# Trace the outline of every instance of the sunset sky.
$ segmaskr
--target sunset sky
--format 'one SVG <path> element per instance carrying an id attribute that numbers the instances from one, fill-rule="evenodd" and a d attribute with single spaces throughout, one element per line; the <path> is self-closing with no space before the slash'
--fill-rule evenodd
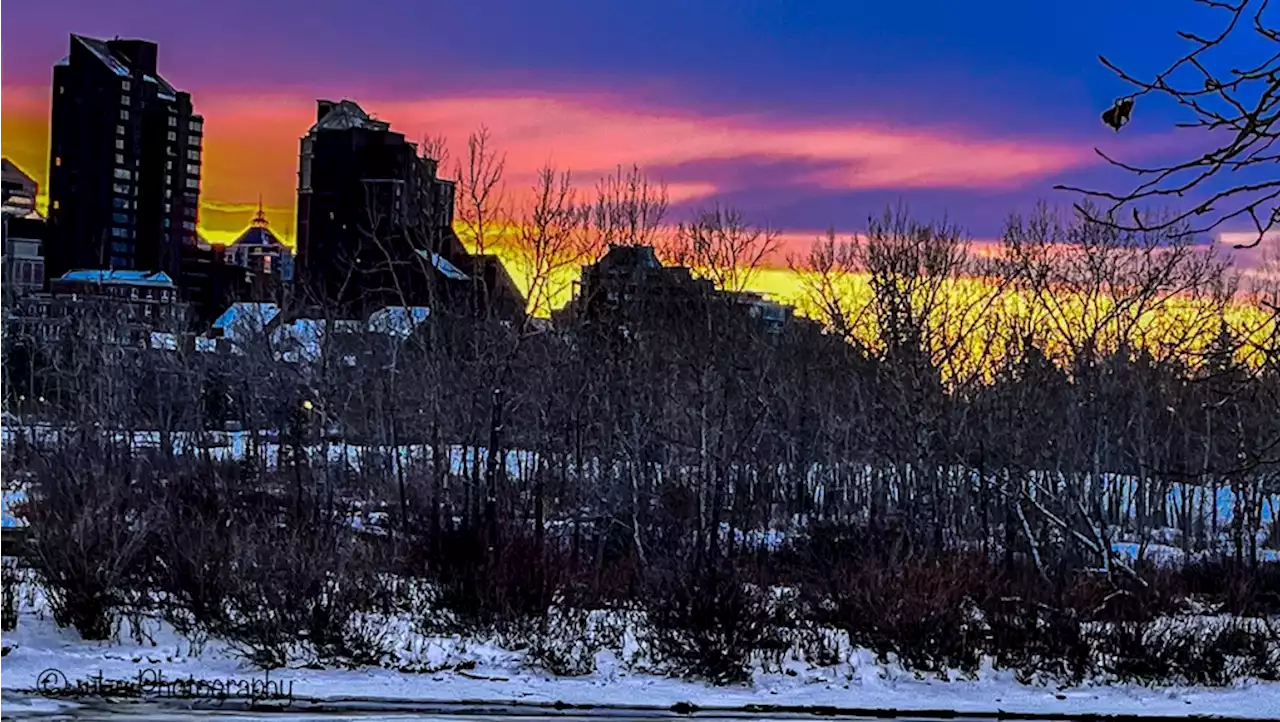
<path id="1" fill-rule="evenodd" d="M 1142 106 L 1120 136 L 1101 125 L 1099 113 L 1127 89 L 1095 60 L 1100 52 L 1146 76 L 1184 51 L 1176 29 L 1214 27 L 1190 0 L 1079 0 L 1075 2 L 792 0 L 478 0 L 446 3 L 423 0 L 298 0 L 194 2 L 190 0 L 50 0 L 5 6 L 3 30 L 3 153 L 42 182 L 46 173 L 51 66 L 68 53 L 68 33 L 141 37 L 159 42 L 161 74 L 189 93 L 207 122 L 201 229 L 209 240 L 228 241 L 248 224 L 261 194 L 275 230 L 292 236 L 298 141 L 313 119 L 315 98 L 351 98 L 412 139 L 444 134 L 456 147 L 483 122 L 508 162 L 508 184 L 514 191 L 531 185 L 534 170 L 548 162 L 570 169 L 586 185 L 618 164 L 636 163 L 669 184 L 676 220 L 698 205 L 717 201 L 739 207 L 753 220 L 783 229 L 794 249 L 828 226 L 852 233 L 888 203 L 904 199 L 915 214 L 958 221 L 978 240 L 997 238 L 1005 216 L 1043 199 L 1067 205 L 1073 198 L 1051 188 L 1059 182 L 1122 191 L 1131 181 L 1094 156 L 1095 145 L 1137 162 L 1156 161 L 1189 146 L 1171 127 L 1181 117 L 1173 107 Z"/>

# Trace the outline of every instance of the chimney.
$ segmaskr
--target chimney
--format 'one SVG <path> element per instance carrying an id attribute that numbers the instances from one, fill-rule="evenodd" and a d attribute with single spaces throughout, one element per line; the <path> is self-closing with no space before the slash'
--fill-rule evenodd
<path id="1" fill-rule="evenodd" d="M 324 119 L 326 115 L 330 112 L 335 104 L 332 100 L 317 100 L 317 113 L 316 122 L 318 123 Z"/>

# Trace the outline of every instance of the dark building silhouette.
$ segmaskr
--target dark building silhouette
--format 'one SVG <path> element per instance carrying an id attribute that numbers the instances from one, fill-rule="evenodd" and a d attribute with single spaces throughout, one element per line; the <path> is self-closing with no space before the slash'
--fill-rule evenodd
<path id="1" fill-rule="evenodd" d="M 24 215 L 28 212 L 35 212 L 35 205 L 38 192 L 38 184 L 29 176 L 7 158 L 2 158 L 0 162 L 0 174 L 2 178 L 3 195 L 2 203 L 6 211 L 18 215 Z"/>
<path id="2" fill-rule="evenodd" d="M 46 252 L 49 278 L 84 268 L 165 272 L 194 306 L 196 319 L 211 318 L 225 299 L 215 297 L 221 287 L 219 256 L 199 240 L 196 231 L 201 182 L 203 118 L 194 113 L 190 95 L 176 89 L 157 72 L 157 44 L 135 39 L 100 40 L 72 34 L 69 55 L 54 66 L 53 83 L 49 185 L 49 237 Z"/>
<path id="3" fill-rule="evenodd" d="M 224 250 L 197 237 L 195 245 L 184 245 L 179 265 L 179 286 L 183 297 L 191 306 L 190 318 L 193 329 L 204 330 L 233 302 L 246 299 L 251 295 L 252 279 L 246 277 L 242 269 L 226 261 Z"/>
<path id="4" fill-rule="evenodd" d="M 247 295 L 237 300 L 283 303 L 285 295 L 285 290 L 294 280 L 295 263 L 292 251 L 272 230 L 260 202 L 258 210 L 250 224 L 223 252 L 224 261 L 244 278 Z"/>
<path id="5" fill-rule="evenodd" d="M 11 297 L 42 290 L 45 279 L 44 246 L 48 223 L 35 211 L 35 201 L 38 194 L 38 186 L 34 180 L 6 158 L 2 160 L 3 170 L 3 198 L 0 204 L 0 244 L 3 248 L 0 264 L 2 271 L 0 281 L 6 301 Z"/>
<path id="6" fill-rule="evenodd" d="M 39 291 L 43 288 L 45 280 L 45 263 L 43 255 L 43 248 L 47 225 L 44 219 L 35 214 L 15 215 L 5 210 L 0 221 L 3 225 L 2 235 L 3 257 L 0 266 L 3 270 L 2 282 L 6 297 Z"/>
<path id="7" fill-rule="evenodd" d="M 457 265 L 467 253 L 451 230 L 454 184 L 437 178 L 434 163 L 418 156 L 416 145 L 406 141 L 403 134 L 392 131 L 388 122 L 373 119 L 354 102 L 319 100 L 316 122 L 301 140 L 298 195 L 297 242 L 299 275 L 309 302 L 330 307 L 345 315 L 363 315 L 372 308 L 400 304 L 418 305 L 427 301 L 427 269 L 418 250 L 434 253 Z"/>
<path id="8" fill-rule="evenodd" d="M 709 281 L 694 278 L 688 268 L 662 265 L 652 246 L 612 246 L 598 262 L 584 268 L 574 297 L 558 316 L 562 321 L 572 317 L 585 321 L 621 320 L 631 316 L 677 318 L 687 313 L 693 304 L 708 300 L 715 292 L 714 285 Z"/>
<path id="9" fill-rule="evenodd" d="M 274 276 L 286 281 L 292 281 L 294 267 L 292 250 L 271 230 L 260 201 L 258 210 L 247 229 L 238 236 L 224 251 L 227 262 L 265 276 Z"/>
<path id="10" fill-rule="evenodd" d="M 75 324 L 75 319 L 92 315 L 104 322 L 98 330 L 103 336 L 97 340 L 114 345 L 148 348 L 152 345 L 151 332 L 170 332 L 187 326 L 187 305 L 181 302 L 176 284 L 165 272 L 80 270 L 49 280 L 49 291 L 22 297 L 11 317 L 16 342 L 20 345 L 46 344 L 62 339 Z"/>
<path id="11" fill-rule="evenodd" d="M 598 325 L 607 332 L 638 323 L 655 323 L 677 331 L 682 325 L 693 329 L 712 321 L 721 330 L 730 324 L 752 332 L 777 333 L 795 321 L 794 308 L 771 300 L 756 292 L 718 290 L 710 280 L 697 278 L 688 267 L 663 265 L 652 246 L 612 246 L 597 263 L 585 267 L 573 298 L 561 311 L 553 314 L 553 320 L 562 323 L 581 322 Z"/>

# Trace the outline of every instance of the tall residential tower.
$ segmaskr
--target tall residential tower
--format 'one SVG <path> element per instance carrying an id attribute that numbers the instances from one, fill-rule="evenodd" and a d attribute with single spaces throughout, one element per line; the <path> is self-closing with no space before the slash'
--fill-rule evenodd
<path id="1" fill-rule="evenodd" d="M 297 258 L 303 292 L 310 303 L 331 307 L 346 315 L 363 313 L 383 305 L 413 305 L 422 301 L 425 292 L 419 273 L 423 266 L 418 249 L 438 254 L 457 264 L 466 252 L 451 230 L 454 183 L 437 178 L 433 161 L 419 157 L 417 146 L 390 129 L 390 123 L 372 118 L 355 102 L 319 100 L 315 123 L 301 140 L 297 212 Z"/>
<path id="2" fill-rule="evenodd" d="M 196 227 L 201 182 L 203 118 L 194 113 L 190 95 L 176 89 L 157 72 L 157 44 L 137 39 L 100 40 L 72 34 L 69 55 L 54 67 L 50 149 L 48 275 L 53 278 L 75 269 L 163 271 L 180 282 L 193 269 L 197 277 L 208 275 L 201 267 L 215 255 L 200 247 Z M 200 289 L 183 289 L 197 295 Z"/>

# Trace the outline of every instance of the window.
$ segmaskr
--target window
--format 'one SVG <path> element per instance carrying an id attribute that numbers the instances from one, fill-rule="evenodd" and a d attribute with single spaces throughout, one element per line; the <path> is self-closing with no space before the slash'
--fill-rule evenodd
<path id="1" fill-rule="evenodd" d="M 124 138 L 115 138 L 115 148 L 118 150 L 123 150 L 125 145 Z"/>
<path id="2" fill-rule="evenodd" d="M 126 130 L 125 126 L 121 125 L 116 125 L 116 133 L 119 135 L 126 135 Z"/>
<path id="3" fill-rule="evenodd" d="M 58 86 L 58 94 L 60 94 L 60 95 L 64 93 L 64 86 L 59 85 L 61 86 Z"/>
<path id="4" fill-rule="evenodd" d="M 174 115 L 170 115 L 168 118 L 168 125 L 171 127 L 176 127 L 178 123 L 177 122 L 177 117 Z"/>
<path id="5" fill-rule="evenodd" d="M 171 222 L 169 218 L 164 218 L 163 221 L 163 227 L 166 229 L 170 228 L 171 224 Z"/>
<path id="6" fill-rule="evenodd" d="M 131 251 L 130 245 L 125 243 L 113 242 L 110 245 L 112 253 L 127 254 Z"/>
<path id="7" fill-rule="evenodd" d="M 123 154 L 117 153 L 115 156 L 115 162 L 120 165 L 125 164 L 125 159 Z"/>
<path id="8" fill-rule="evenodd" d="M 129 111 L 126 109 L 121 109 L 120 114 L 120 120 L 129 120 Z"/>
<path id="9" fill-rule="evenodd" d="M 113 222 L 123 224 L 127 224 L 129 220 L 128 214 L 124 213 L 117 212 L 112 214 L 112 218 Z"/>
<path id="10" fill-rule="evenodd" d="M 130 106 L 130 97 L 127 95 L 121 95 L 121 104 L 124 106 Z"/>
<path id="11" fill-rule="evenodd" d="M 128 199 L 116 197 L 112 199 L 113 203 L 113 207 L 119 209 L 125 209 L 129 208 L 129 203 Z"/>
<path id="12" fill-rule="evenodd" d="M 177 134 L 173 131 L 169 131 L 167 134 L 167 140 L 172 141 L 177 141 Z"/>
<path id="13" fill-rule="evenodd" d="M 131 90 L 131 82 L 128 80 L 123 80 L 121 83 L 121 89 L 126 92 Z"/>
<path id="14" fill-rule="evenodd" d="M 164 212 L 166 213 L 170 213 L 171 211 L 171 205 L 169 202 L 165 202 L 167 203 L 164 203 Z"/>
<path id="15" fill-rule="evenodd" d="M 166 162 L 166 170 L 172 170 L 173 168 L 173 162 L 174 161 L 170 160 Z"/>
<path id="16" fill-rule="evenodd" d="M 199 187 L 199 183 L 198 179 L 194 178 L 188 178 L 185 184 L 187 188 L 191 189 L 195 189 Z"/>
<path id="17" fill-rule="evenodd" d="M 169 156 L 173 156 L 176 154 L 173 146 L 168 146 L 167 144 L 166 149 L 166 154 Z"/>
<path id="18" fill-rule="evenodd" d="M 188 145 L 193 146 L 200 146 L 200 136 L 194 135 L 189 135 L 187 139 Z"/>
<path id="19" fill-rule="evenodd" d="M 195 223 L 190 221 L 183 221 L 183 229 L 190 231 L 195 231 Z"/>
<path id="20" fill-rule="evenodd" d="M 186 172 L 188 175 L 197 176 L 200 174 L 200 166 L 193 164 L 186 164 Z"/>
<path id="21" fill-rule="evenodd" d="M 111 236 L 119 238 L 123 238 L 127 237 L 127 229 L 122 227 L 111 227 Z"/>
<path id="22" fill-rule="evenodd" d="M 202 121 L 192 119 L 189 124 L 189 130 L 194 133 L 202 133 Z"/>
<path id="23" fill-rule="evenodd" d="M 172 196 L 172 189 L 166 188 L 165 193 L 165 198 L 169 200 Z"/>
<path id="24" fill-rule="evenodd" d="M 130 171 L 124 168 L 114 168 L 114 176 L 116 179 L 127 180 L 131 180 L 131 175 Z"/>
<path id="25" fill-rule="evenodd" d="M 56 210 L 60 208 L 60 201 L 56 200 L 54 200 L 52 204 L 54 210 L 55 209 Z"/>
<path id="26" fill-rule="evenodd" d="M 112 189 L 113 187 L 113 192 L 124 195 L 130 195 L 130 188 L 128 184 L 113 183 Z"/>
<path id="27" fill-rule="evenodd" d="M 187 156 L 188 160 L 199 161 L 201 156 L 201 151 L 197 148 L 193 148 L 187 150 Z"/>

